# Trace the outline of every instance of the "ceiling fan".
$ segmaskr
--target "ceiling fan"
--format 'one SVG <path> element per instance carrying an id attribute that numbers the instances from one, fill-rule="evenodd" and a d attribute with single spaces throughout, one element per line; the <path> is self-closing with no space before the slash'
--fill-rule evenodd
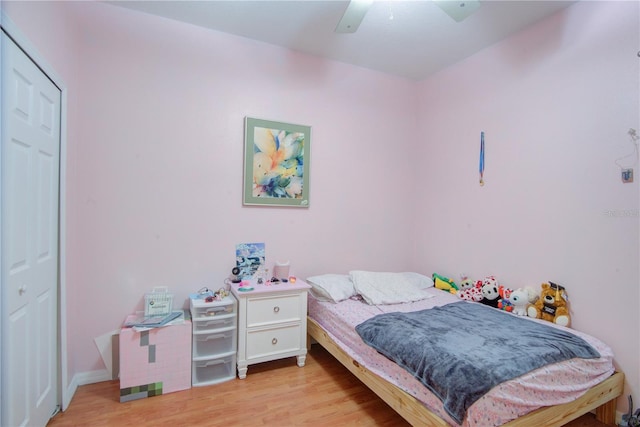
<path id="1" fill-rule="evenodd" d="M 351 0 L 335 30 L 336 33 L 355 33 L 359 26 L 374 0 Z M 460 22 L 468 17 L 480 7 L 480 0 L 431 0 L 456 22 Z"/>

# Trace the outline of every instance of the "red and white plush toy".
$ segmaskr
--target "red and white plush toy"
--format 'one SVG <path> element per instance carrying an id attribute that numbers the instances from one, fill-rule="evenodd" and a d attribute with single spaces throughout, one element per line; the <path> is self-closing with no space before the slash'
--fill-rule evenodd
<path id="1" fill-rule="evenodd" d="M 463 277 L 459 284 L 459 289 L 456 295 L 461 299 L 469 301 L 479 302 L 483 299 L 482 290 L 482 281 L 475 281 L 467 277 Z"/>

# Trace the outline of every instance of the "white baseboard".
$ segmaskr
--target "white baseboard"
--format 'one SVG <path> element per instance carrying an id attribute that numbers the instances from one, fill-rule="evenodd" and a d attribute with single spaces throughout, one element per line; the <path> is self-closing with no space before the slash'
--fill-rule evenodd
<path id="1" fill-rule="evenodd" d="M 90 371 L 76 374 L 73 379 L 75 383 L 76 381 L 78 386 L 112 380 L 111 376 L 107 369 L 101 369 L 103 370 Z"/>
<path id="2" fill-rule="evenodd" d="M 62 404 L 63 411 L 68 408 L 76 391 L 79 386 L 112 380 L 111 376 L 107 369 L 79 373 L 74 375 L 67 389 Z"/>

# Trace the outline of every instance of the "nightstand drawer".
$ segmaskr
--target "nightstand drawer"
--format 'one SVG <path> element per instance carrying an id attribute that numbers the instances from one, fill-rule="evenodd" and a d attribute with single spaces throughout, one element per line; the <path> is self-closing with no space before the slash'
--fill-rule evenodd
<path id="1" fill-rule="evenodd" d="M 247 341 L 246 358 L 249 360 L 256 358 L 282 353 L 299 350 L 301 346 L 300 338 L 301 334 L 301 326 L 298 324 L 288 326 L 272 328 L 267 330 L 251 331 L 247 331 Z"/>
<path id="2" fill-rule="evenodd" d="M 253 327 L 257 326 L 284 322 L 299 321 L 302 315 L 300 312 L 300 295 L 297 294 L 293 295 L 287 295 L 274 297 L 256 298 L 252 298 L 247 301 L 247 327 Z"/>

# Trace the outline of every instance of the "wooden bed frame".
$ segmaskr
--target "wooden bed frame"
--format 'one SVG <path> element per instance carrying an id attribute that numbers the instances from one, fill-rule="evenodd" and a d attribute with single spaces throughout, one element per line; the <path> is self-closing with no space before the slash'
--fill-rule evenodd
<path id="1" fill-rule="evenodd" d="M 370 371 L 351 358 L 345 351 L 341 349 L 322 327 L 315 321 L 308 316 L 307 323 L 307 334 L 330 353 L 360 380 L 413 426 L 450 427 L 447 423 L 434 413 L 429 410 L 419 401 L 409 394 Z M 597 419 L 607 425 L 615 425 L 616 398 L 623 394 L 624 373 L 615 372 L 612 376 L 590 389 L 581 397 L 572 402 L 559 405 L 541 408 L 526 415 L 505 424 L 504 427 L 522 427 L 539 426 L 552 427 L 561 426 L 588 412 L 595 410 Z M 310 338 L 307 345 L 311 345 Z"/>

